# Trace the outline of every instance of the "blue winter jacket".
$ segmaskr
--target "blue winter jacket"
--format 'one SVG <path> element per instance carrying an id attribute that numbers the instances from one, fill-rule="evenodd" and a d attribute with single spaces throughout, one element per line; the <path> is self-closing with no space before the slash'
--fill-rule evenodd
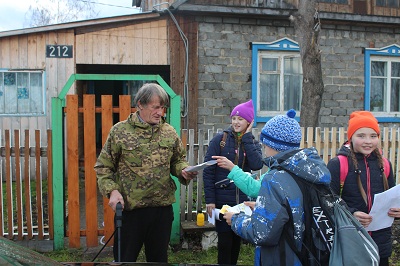
<path id="1" fill-rule="evenodd" d="M 247 172 L 254 170 L 260 170 L 263 166 L 263 160 L 262 156 L 261 145 L 250 132 L 246 133 L 242 136 L 240 146 L 238 142 L 236 133 L 230 127 L 224 131 L 227 132 L 226 144 L 222 149 L 220 145 L 224 133 L 217 134 L 210 142 L 205 157 L 204 161 L 212 160 L 212 156 L 217 155 L 224 156 L 234 163 L 237 152 L 239 156 L 237 165 Z M 228 178 L 229 170 L 213 165 L 205 168 L 203 172 L 204 188 L 206 204 L 214 203 L 219 210 L 225 204 L 231 206 L 233 206 L 244 201 L 248 200 L 248 196 L 237 188 L 234 183 L 227 180 L 223 182 L 227 187 L 221 186 L 215 183 Z M 216 221 L 216 231 L 219 232 L 230 231 L 230 227 L 224 219 L 223 221 Z M 243 163 L 244 157 L 245 158 L 244 165 Z"/>
<path id="2" fill-rule="evenodd" d="M 286 204 L 289 203 L 293 218 L 295 239 L 296 245 L 300 252 L 303 238 L 304 225 L 303 220 L 304 211 L 303 208 L 303 199 L 301 191 L 296 182 L 289 173 L 284 170 L 287 170 L 308 181 L 317 184 L 324 184 L 329 187 L 330 179 L 330 172 L 321 158 L 315 148 L 308 148 L 299 151 L 279 164 L 280 158 L 285 158 L 287 153 L 292 153 L 293 150 L 282 152 L 272 157 L 267 158 L 266 163 L 271 170 L 263 176 L 259 193 L 256 202 L 256 206 L 251 216 L 241 213 L 233 215 L 231 228 L 237 234 L 247 241 L 260 247 L 260 265 L 280 265 L 280 246 L 279 244 L 285 224 L 289 221 L 289 216 L 287 211 Z M 284 239 L 285 245 L 286 265 L 301 265 L 300 261 Z"/>
<path id="3" fill-rule="evenodd" d="M 374 199 L 374 195 L 384 191 L 382 172 L 378 164 L 377 157 L 374 153 L 366 156 L 360 153 L 355 153 L 358 163 L 358 167 L 361 172 L 360 176 L 365 192 L 371 196 L 372 204 Z M 351 158 L 347 161 L 349 162 L 348 173 L 343 188 L 341 197 L 347 204 L 351 212 L 360 211 L 367 213 L 369 213 L 368 208 L 363 199 L 357 184 L 357 177 Z M 392 252 L 391 227 L 390 227 L 371 232 L 371 236 L 379 248 L 379 253 L 381 258 L 389 258 Z M 339 195 L 340 189 L 340 160 L 336 157 L 328 161 L 328 169 L 330 170 L 332 177 L 331 187 L 333 192 Z M 387 179 L 389 188 L 393 187 L 395 184 L 392 167 L 391 166 L 389 178 Z M 339 150 L 338 154 L 348 156 L 350 152 L 349 148 L 345 144 Z M 368 189 L 368 183 L 370 184 Z"/>

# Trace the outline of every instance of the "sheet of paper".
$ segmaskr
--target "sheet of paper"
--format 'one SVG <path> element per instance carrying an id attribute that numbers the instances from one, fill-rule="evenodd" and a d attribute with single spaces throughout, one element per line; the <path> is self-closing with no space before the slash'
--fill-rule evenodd
<path id="1" fill-rule="evenodd" d="M 215 160 L 211 160 L 194 166 L 188 167 L 184 170 L 187 172 L 190 172 L 199 171 L 211 165 L 213 165 L 217 163 L 217 161 Z"/>
<path id="2" fill-rule="evenodd" d="M 386 228 L 392 225 L 394 218 L 387 215 L 389 209 L 394 207 L 399 208 L 400 206 L 400 185 L 397 185 L 392 188 L 384 192 L 375 195 L 374 199 L 374 203 L 369 214 L 373 217 L 373 219 L 369 226 L 365 228 L 368 231 L 374 231 Z"/>
<path id="3" fill-rule="evenodd" d="M 232 207 L 228 208 L 228 212 L 232 212 L 236 213 L 243 212 L 247 215 L 251 215 L 252 213 L 252 212 L 251 208 L 243 203 L 241 203 Z"/>
<path id="4" fill-rule="evenodd" d="M 208 221 L 208 222 L 214 225 L 215 225 L 215 220 L 219 220 L 218 217 L 219 217 L 220 209 L 214 208 L 216 209 L 213 209 L 211 218 L 207 213 Z"/>

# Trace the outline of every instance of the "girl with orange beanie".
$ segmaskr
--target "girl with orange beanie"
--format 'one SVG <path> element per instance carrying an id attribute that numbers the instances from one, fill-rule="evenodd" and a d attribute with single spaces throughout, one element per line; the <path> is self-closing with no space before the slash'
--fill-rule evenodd
<path id="1" fill-rule="evenodd" d="M 373 217 L 368 214 L 371 209 L 375 194 L 380 193 L 394 186 L 395 182 L 393 175 L 393 171 L 390 163 L 390 173 L 387 177 L 384 170 L 384 162 L 379 148 L 380 136 L 380 129 L 377 120 L 370 111 L 355 111 L 350 116 L 347 132 L 348 140 L 340 149 L 338 155 L 347 156 L 348 170 L 346 178 L 342 187 L 340 184 L 340 161 L 338 156 L 334 157 L 329 161 L 327 166 L 331 173 L 331 186 L 332 190 L 343 198 L 346 202 L 354 216 L 355 216 L 365 228 L 371 223 Z M 392 252 L 391 227 L 369 232 L 378 246 L 380 255 L 380 266 L 389 265 L 389 258 Z M 396 218 L 400 218 L 400 205 L 399 208 L 392 208 L 388 211 L 388 215 Z"/>

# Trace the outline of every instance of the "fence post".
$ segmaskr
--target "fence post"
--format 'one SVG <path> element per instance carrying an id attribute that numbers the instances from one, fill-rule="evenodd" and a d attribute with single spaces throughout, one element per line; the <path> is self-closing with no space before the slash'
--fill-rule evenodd
<path id="1" fill-rule="evenodd" d="M 53 140 L 52 150 L 53 158 L 53 167 L 52 165 L 53 173 L 53 206 L 54 238 L 53 247 L 56 251 L 64 248 L 64 202 L 63 198 L 64 192 L 63 176 L 64 178 L 63 161 L 63 153 L 62 149 L 63 145 L 62 140 L 63 140 L 62 133 L 62 99 L 53 96 L 52 101 L 52 118 Z"/>

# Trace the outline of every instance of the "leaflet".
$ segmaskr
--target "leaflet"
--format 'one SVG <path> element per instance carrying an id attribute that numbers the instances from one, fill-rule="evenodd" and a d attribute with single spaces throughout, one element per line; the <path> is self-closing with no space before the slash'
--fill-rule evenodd
<path id="1" fill-rule="evenodd" d="M 213 165 L 217 163 L 217 160 L 211 160 L 194 166 L 188 167 L 184 170 L 187 172 L 190 172 L 199 171 L 211 165 Z"/>
<path id="2" fill-rule="evenodd" d="M 390 208 L 400 208 L 400 185 L 396 185 L 390 189 L 385 191 L 381 193 L 375 194 L 374 201 L 373 205 L 369 214 L 373 217 L 372 221 L 366 229 L 368 231 L 374 231 L 389 227 L 393 224 L 394 218 L 388 216 L 388 212 Z"/>

